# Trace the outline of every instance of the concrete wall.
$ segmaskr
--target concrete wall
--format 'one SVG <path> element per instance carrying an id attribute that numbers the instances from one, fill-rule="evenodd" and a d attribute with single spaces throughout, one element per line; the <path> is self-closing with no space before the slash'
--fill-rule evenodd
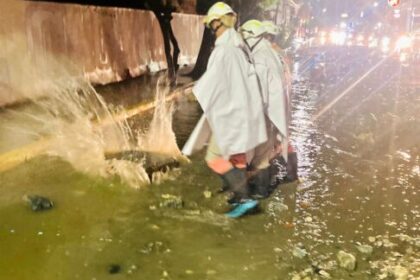
<path id="1" fill-rule="evenodd" d="M 23 1 L 19 0 L 0 0 L 0 36 L 7 35 L 23 29 L 24 19 L 24 11 L 25 5 Z"/>
<path id="2" fill-rule="evenodd" d="M 41 2 L 26 2 L 25 7 L 25 20 L 26 32 L 30 49 L 39 49 L 54 55 L 67 58 L 83 71 L 91 82 L 97 84 L 104 84 L 123 80 L 129 77 L 136 77 L 148 71 L 155 72 L 166 68 L 166 60 L 163 47 L 163 40 L 158 22 L 152 12 L 148 11 L 117 8 L 110 8 Z M 180 63 L 185 64 L 194 63 L 199 49 L 203 28 L 201 17 L 195 15 L 181 14 L 174 14 L 172 25 L 181 50 Z"/>

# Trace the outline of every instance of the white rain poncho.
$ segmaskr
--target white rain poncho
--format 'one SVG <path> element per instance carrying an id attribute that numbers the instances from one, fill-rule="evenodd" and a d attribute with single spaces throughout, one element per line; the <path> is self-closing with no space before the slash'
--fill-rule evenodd
<path id="1" fill-rule="evenodd" d="M 237 32 L 232 28 L 227 30 L 216 40 L 214 49 L 209 59 L 206 71 L 193 88 L 193 92 L 204 111 L 204 115 L 213 134 L 223 157 L 227 159 L 231 155 L 248 152 L 267 140 L 267 135 L 262 101 L 255 69 L 247 56 L 245 43 Z M 208 135 L 205 129 L 207 125 L 202 118 L 194 131 L 183 150 L 184 154 L 189 154 L 197 148 L 196 141 L 203 143 L 203 135 Z"/>
<path id="2" fill-rule="evenodd" d="M 270 120 L 280 133 L 283 150 L 283 156 L 287 161 L 288 141 L 288 123 L 287 94 L 283 85 L 282 77 L 284 76 L 284 69 L 280 61 L 268 40 L 262 39 L 252 50 L 252 56 L 260 82 L 264 105 L 265 113 Z"/>

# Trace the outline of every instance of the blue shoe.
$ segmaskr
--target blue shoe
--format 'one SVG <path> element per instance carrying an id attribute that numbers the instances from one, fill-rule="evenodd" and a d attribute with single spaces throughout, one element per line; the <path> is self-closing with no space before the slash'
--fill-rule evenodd
<path id="1" fill-rule="evenodd" d="M 240 217 L 245 214 L 250 210 L 254 208 L 258 205 L 258 201 L 254 200 L 247 200 L 243 202 L 238 204 L 229 212 L 225 214 L 227 217 L 232 218 L 236 218 Z"/>

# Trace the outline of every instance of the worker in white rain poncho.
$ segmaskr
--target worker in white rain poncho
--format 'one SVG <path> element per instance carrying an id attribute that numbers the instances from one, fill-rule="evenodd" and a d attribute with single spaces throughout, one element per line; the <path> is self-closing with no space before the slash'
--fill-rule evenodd
<path id="1" fill-rule="evenodd" d="M 267 136 L 262 101 L 259 91 L 258 79 L 254 68 L 249 59 L 245 43 L 239 34 L 233 28 L 236 22 L 236 15 L 229 5 L 219 1 L 210 8 L 204 21 L 207 27 L 211 29 L 216 37 L 215 47 L 209 59 L 206 71 L 193 88 L 193 92 L 202 107 L 204 114 L 183 149 L 183 153 L 188 155 L 205 143 L 209 135 L 207 128 L 211 128 L 211 137 L 206 156 L 206 162 L 211 169 L 221 176 L 228 189 L 234 194 L 229 201 L 234 207 L 227 215 L 231 217 L 239 217 L 258 204 L 255 200 L 250 199 L 246 170 L 248 160 L 247 153 L 253 150 L 258 145 L 267 141 Z"/>
<path id="2" fill-rule="evenodd" d="M 291 83 L 292 78 L 289 63 L 287 56 L 285 52 L 277 43 L 275 39 L 278 35 L 280 31 L 277 25 L 276 25 L 271 21 L 262 21 L 262 24 L 265 30 L 264 38 L 268 40 L 271 44 L 271 46 L 274 51 L 276 55 L 280 60 L 282 68 L 281 79 L 282 77 L 283 86 L 288 99 L 288 107 L 290 107 L 290 103 Z"/>
<path id="3" fill-rule="evenodd" d="M 262 24 L 265 30 L 264 38 L 268 40 L 271 44 L 272 50 L 274 51 L 274 55 L 280 60 L 280 64 L 282 68 L 281 75 L 283 87 L 283 90 L 287 99 L 287 122 L 289 127 L 291 119 L 291 109 L 292 79 L 292 75 L 290 69 L 290 63 L 284 50 L 279 46 L 275 40 L 279 33 L 280 32 L 278 26 L 271 21 L 263 21 Z M 289 141 L 288 150 L 288 159 L 287 164 L 282 158 L 278 156 L 273 162 L 279 162 L 287 165 L 286 166 L 287 174 L 285 178 L 282 178 L 286 181 L 293 181 L 298 179 L 297 171 L 298 163 L 297 154 L 293 147 Z M 273 173 L 277 173 L 276 164 L 272 165 L 274 168 Z"/>
<path id="4" fill-rule="evenodd" d="M 267 125 L 268 137 L 268 141 L 255 149 L 255 155 L 251 163 L 251 167 L 255 170 L 255 176 L 253 180 L 253 184 L 256 194 L 264 197 L 268 195 L 271 189 L 273 180 L 276 176 L 277 169 L 272 168 L 270 165 L 271 161 L 280 153 L 284 161 L 288 162 L 288 127 L 287 96 L 284 89 L 284 84 L 281 78 L 284 71 L 280 62 L 272 48 L 270 42 L 264 38 L 266 31 L 262 23 L 257 20 L 251 20 L 246 22 L 241 26 L 240 31 L 251 51 L 259 79 L 263 98 L 265 113 L 271 125 Z"/>

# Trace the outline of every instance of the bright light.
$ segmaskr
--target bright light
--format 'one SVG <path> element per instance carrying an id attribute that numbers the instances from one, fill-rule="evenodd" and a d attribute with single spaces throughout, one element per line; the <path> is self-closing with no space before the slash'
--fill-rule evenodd
<path id="1" fill-rule="evenodd" d="M 340 32 L 332 31 L 330 34 L 330 39 L 333 44 L 340 45 L 344 45 L 346 38 L 346 33 L 342 31 Z"/>
<path id="2" fill-rule="evenodd" d="M 360 17 L 363 18 L 364 17 L 364 13 L 363 10 L 360 14 Z"/>
<path id="3" fill-rule="evenodd" d="M 322 12 L 325 13 L 326 13 L 327 9 L 325 8 L 323 8 Z"/>
<path id="4" fill-rule="evenodd" d="M 399 18 L 402 16 L 398 13 L 396 13 L 395 15 L 394 13 L 394 18 Z"/>
<path id="5" fill-rule="evenodd" d="M 399 58 L 400 62 L 404 63 L 405 62 L 408 60 L 408 56 L 407 53 L 401 53 Z"/>
<path id="6" fill-rule="evenodd" d="M 374 37 L 371 35 L 368 39 L 369 43 L 368 41 L 368 47 L 370 48 L 374 48 L 378 46 L 378 39 Z"/>
<path id="7" fill-rule="evenodd" d="M 399 38 L 396 43 L 396 49 L 399 50 L 410 48 L 412 45 L 412 38 L 408 36 L 404 35 Z"/>
<path id="8" fill-rule="evenodd" d="M 356 39 L 357 44 L 356 42 L 356 44 L 359 46 L 363 46 L 364 44 L 364 36 L 362 35 L 358 35 Z"/>
<path id="9" fill-rule="evenodd" d="M 344 29 L 345 27 L 346 29 L 347 25 L 345 22 L 341 22 L 340 24 L 340 28 Z"/>
<path id="10" fill-rule="evenodd" d="M 348 18 L 348 14 L 346 13 L 342 13 L 341 16 L 341 18 Z"/>
<path id="11" fill-rule="evenodd" d="M 383 37 L 381 41 L 381 50 L 385 53 L 389 52 L 390 48 L 390 38 L 388 37 Z"/>
<path id="12" fill-rule="evenodd" d="M 330 37 L 330 41 L 333 43 L 335 43 L 335 42 L 337 38 L 337 33 L 336 31 L 332 31 L 329 36 Z"/>
<path id="13" fill-rule="evenodd" d="M 395 7 L 399 5 L 400 4 L 400 0 L 388 0 L 388 4 L 393 7 Z"/>
<path id="14" fill-rule="evenodd" d="M 380 4 L 378 2 L 374 2 L 373 6 L 376 7 Z"/>
<path id="15" fill-rule="evenodd" d="M 388 37 L 383 37 L 381 41 L 381 44 L 385 46 L 389 46 L 390 42 L 390 38 Z"/>

